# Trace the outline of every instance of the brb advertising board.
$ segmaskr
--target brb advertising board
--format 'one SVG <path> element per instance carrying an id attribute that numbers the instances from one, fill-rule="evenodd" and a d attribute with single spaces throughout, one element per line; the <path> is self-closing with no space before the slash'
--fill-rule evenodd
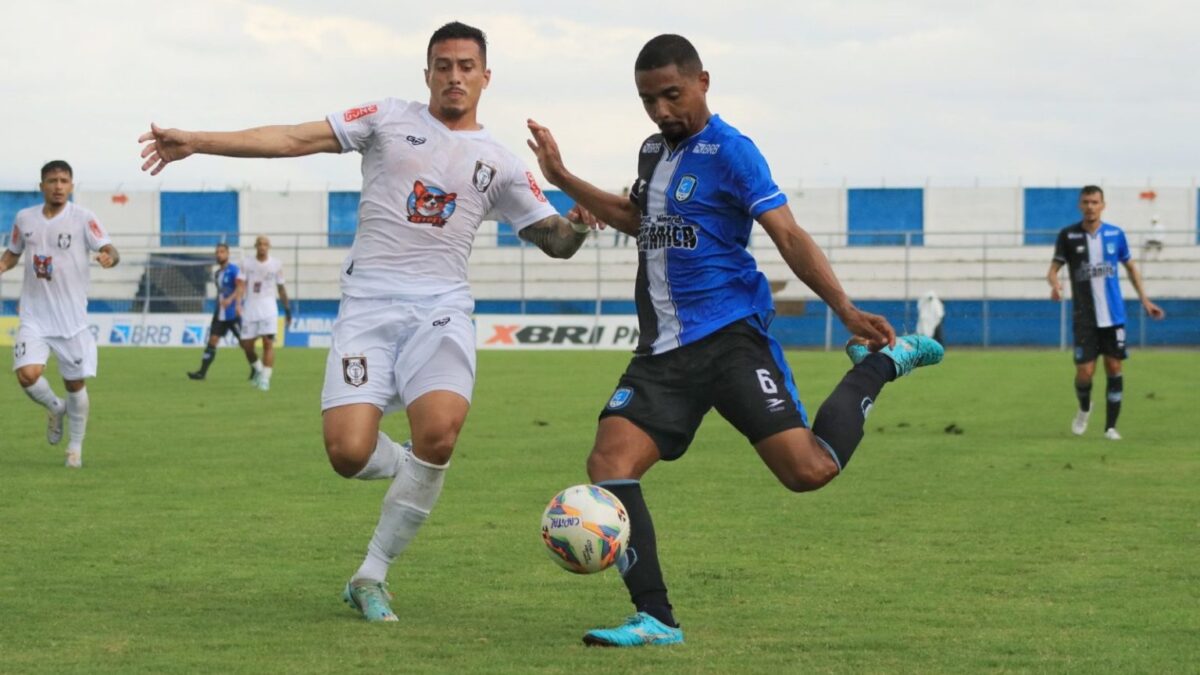
<path id="1" fill-rule="evenodd" d="M 207 343 L 212 314 L 144 314 L 90 313 L 88 317 L 89 328 L 99 346 L 200 347 Z M 226 345 L 237 345 L 231 333 L 221 342 Z M 279 319 L 277 338 L 284 336 L 284 321 Z"/>
<path id="2" fill-rule="evenodd" d="M 476 315 L 477 349 L 574 349 L 631 351 L 636 347 L 639 335 L 637 317 L 632 315 L 595 316 L 583 315 Z"/>

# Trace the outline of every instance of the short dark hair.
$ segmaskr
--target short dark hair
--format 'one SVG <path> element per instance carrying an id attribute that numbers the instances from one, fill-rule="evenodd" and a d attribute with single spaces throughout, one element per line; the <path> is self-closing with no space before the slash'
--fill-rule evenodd
<path id="1" fill-rule="evenodd" d="M 1080 196 L 1081 197 L 1093 194 L 1099 194 L 1102 200 L 1104 199 L 1104 193 L 1101 187 L 1094 185 L 1086 185 L 1081 189 Z"/>
<path id="2" fill-rule="evenodd" d="M 53 171 L 64 171 L 73 178 L 73 171 L 71 166 L 64 160 L 52 160 L 44 165 L 41 169 L 41 180 L 45 180 L 47 174 Z"/>
<path id="3" fill-rule="evenodd" d="M 432 34 L 427 49 L 427 64 L 431 60 L 433 44 L 453 39 L 466 39 L 473 40 L 479 47 L 484 66 L 487 60 L 487 41 L 485 33 L 479 29 L 460 22 L 455 21 L 443 25 Z"/>
<path id="4" fill-rule="evenodd" d="M 224 249 L 229 250 L 229 246 L 226 242 L 222 241 L 218 243 L 217 243 L 215 248 L 219 250 L 223 248 Z"/>
<path id="5" fill-rule="evenodd" d="M 704 69 L 697 51 L 690 41 L 680 35 L 670 34 L 662 34 L 653 38 L 644 45 L 635 62 L 635 71 L 648 71 L 672 65 L 676 65 L 680 72 L 698 72 Z"/>

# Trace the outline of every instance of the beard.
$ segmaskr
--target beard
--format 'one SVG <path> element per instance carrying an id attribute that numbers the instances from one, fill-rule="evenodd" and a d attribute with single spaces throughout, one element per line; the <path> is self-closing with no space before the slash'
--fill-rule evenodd
<path id="1" fill-rule="evenodd" d="M 686 139 L 688 136 L 687 130 L 684 124 L 677 122 L 671 122 L 659 126 L 660 132 L 666 141 L 673 145 Z"/>

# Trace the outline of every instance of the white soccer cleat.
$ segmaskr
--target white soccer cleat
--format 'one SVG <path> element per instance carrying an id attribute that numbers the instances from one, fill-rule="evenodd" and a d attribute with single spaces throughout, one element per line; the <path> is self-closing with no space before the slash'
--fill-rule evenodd
<path id="1" fill-rule="evenodd" d="M 261 377 L 256 380 L 255 386 L 261 391 L 268 391 L 270 388 L 270 381 L 267 379 Z"/>
<path id="2" fill-rule="evenodd" d="M 81 450 L 77 449 L 68 449 L 66 452 L 65 466 L 69 468 L 82 468 L 82 461 Z"/>
<path id="3" fill-rule="evenodd" d="M 1090 410 L 1088 411 L 1078 411 L 1072 423 L 1071 428 L 1072 432 L 1076 435 L 1080 435 L 1084 434 L 1087 428 L 1090 415 Z"/>
<path id="4" fill-rule="evenodd" d="M 66 411 L 65 403 L 61 412 L 56 413 L 52 410 L 47 413 L 47 430 L 46 434 L 47 442 L 51 445 L 55 445 L 60 442 L 63 434 L 64 424 L 63 424 Z"/>
<path id="5" fill-rule="evenodd" d="M 1121 440 L 1122 437 L 1115 428 L 1110 428 L 1105 431 L 1104 436 L 1106 439 L 1113 440 Z"/>

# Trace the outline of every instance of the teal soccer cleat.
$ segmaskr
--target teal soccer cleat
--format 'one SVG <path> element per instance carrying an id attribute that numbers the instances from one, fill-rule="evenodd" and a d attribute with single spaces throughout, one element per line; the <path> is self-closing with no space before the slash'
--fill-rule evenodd
<path id="1" fill-rule="evenodd" d="M 342 593 L 342 599 L 350 606 L 360 612 L 368 622 L 394 622 L 399 620 L 390 607 L 389 602 L 392 598 L 386 583 L 367 580 L 349 582 Z"/>
<path id="2" fill-rule="evenodd" d="M 622 647 L 633 647 L 649 645 L 666 645 L 684 643 L 682 628 L 667 626 L 646 612 L 639 612 L 631 617 L 621 626 L 610 629 L 597 629 L 587 632 L 582 639 L 585 644 L 591 646 Z"/>
<path id="3" fill-rule="evenodd" d="M 944 356 L 944 347 L 932 338 L 920 335 L 906 335 L 897 338 L 895 347 L 885 347 L 878 351 L 890 358 L 895 365 L 897 378 L 908 374 L 915 368 L 940 363 Z M 846 353 L 855 365 L 862 362 L 871 352 L 866 345 L 856 339 L 853 339 L 846 344 Z"/>

